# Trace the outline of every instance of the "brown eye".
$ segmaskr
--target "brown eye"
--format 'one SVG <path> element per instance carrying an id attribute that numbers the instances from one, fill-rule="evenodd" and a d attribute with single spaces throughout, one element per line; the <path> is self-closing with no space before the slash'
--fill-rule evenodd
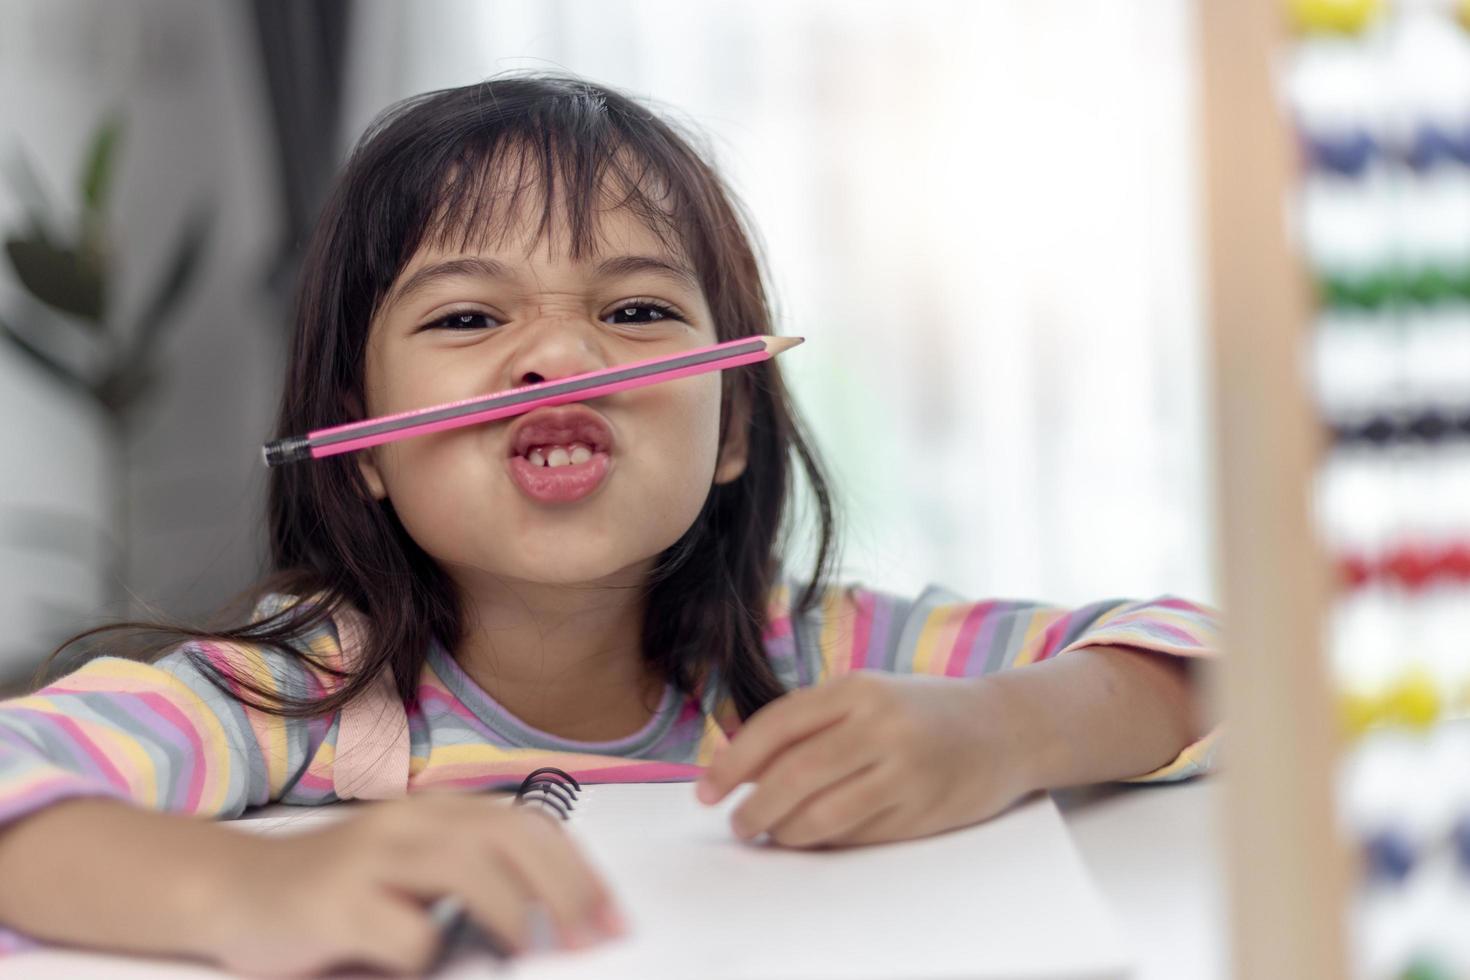
<path id="1" fill-rule="evenodd" d="M 651 302 L 641 301 L 622 306 L 609 315 L 616 324 L 642 324 L 653 323 L 668 319 L 679 319 L 680 315 L 673 307 Z"/>
<path id="2" fill-rule="evenodd" d="M 474 311 L 461 311 L 448 314 L 426 325 L 426 329 L 473 330 L 487 327 L 494 318 L 487 314 Z"/>

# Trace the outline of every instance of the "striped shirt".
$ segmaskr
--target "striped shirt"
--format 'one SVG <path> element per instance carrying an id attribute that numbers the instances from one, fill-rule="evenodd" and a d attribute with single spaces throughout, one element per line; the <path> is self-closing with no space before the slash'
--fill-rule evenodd
<path id="1" fill-rule="evenodd" d="M 151 663 L 103 655 L 30 695 L 0 702 L 0 825 L 62 799 L 85 796 L 118 798 L 143 807 L 220 818 L 235 818 L 248 808 L 277 802 L 310 806 L 335 802 L 333 772 L 341 715 L 287 720 L 250 708 L 216 688 L 185 655 L 186 648 L 272 691 L 297 697 L 326 695 L 338 682 L 305 660 L 263 647 L 191 641 Z M 912 600 L 853 584 L 829 588 L 809 612 L 793 616 L 791 583 L 782 583 L 772 593 L 764 645 L 778 679 L 788 691 L 859 669 L 970 678 L 1045 660 L 1088 646 L 1123 646 L 1189 658 L 1217 654 L 1218 615 L 1207 607 L 1167 595 L 1147 602 L 1107 600 L 1072 609 L 1019 600 L 969 601 L 934 585 Z M 716 721 L 733 717 L 714 682 L 697 698 L 667 687 L 655 713 L 639 731 L 614 741 L 580 743 L 531 727 L 512 716 L 479 687 L 437 642 L 426 653 L 414 705 L 408 711 L 410 754 L 408 792 L 450 789 L 472 791 L 514 779 L 541 765 L 555 765 L 590 783 L 692 780 L 738 725 Z M 1192 743 L 1167 765 L 1129 781 L 1178 780 L 1212 768 L 1219 731 Z M 334 667 L 343 667 L 338 631 L 330 620 L 294 644 Z M 275 611 L 294 599 L 273 594 L 261 602 L 256 615 Z M 8 945 L 0 928 L 0 951 Z"/>

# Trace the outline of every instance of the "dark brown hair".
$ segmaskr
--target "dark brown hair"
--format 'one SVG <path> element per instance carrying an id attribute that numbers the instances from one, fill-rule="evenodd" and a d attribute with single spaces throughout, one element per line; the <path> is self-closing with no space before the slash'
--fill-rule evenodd
<path id="1" fill-rule="evenodd" d="M 562 188 L 574 260 L 595 249 L 596 209 L 609 189 L 667 245 L 688 257 L 699 276 L 720 340 L 774 332 L 760 267 L 739 205 L 688 134 L 629 96 L 572 76 L 531 72 L 408 98 L 383 113 L 360 139 L 316 225 L 301 274 L 276 438 L 294 435 L 350 419 L 362 404 L 366 328 L 398 274 L 421 247 L 481 235 L 513 216 L 522 190 L 541 194 L 541 235 L 552 221 L 553 186 Z M 412 704 L 431 638 L 453 651 L 461 635 L 463 610 L 446 574 L 408 535 L 388 501 L 373 501 L 350 454 L 272 469 L 268 489 L 270 573 L 236 601 L 249 607 L 270 593 L 316 597 L 235 628 L 205 630 L 174 624 L 126 622 L 87 631 L 61 645 L 47 662 L 76 641 L 114 630 L 145 630 L 168 639 L 262 644 L 299 658 L 313 655 L 294 640 L 348 604 L 373 624 L 359 671 L 338 672 L 312 659 L 312 663 L 344 681 L 324 697 L 296 699 L 224 673 L 201 650 L 185 646 L 186 654 L 213 684 L 255 708 L 288 718 L 334 713 L 389 665 L 404 703 Z M 796 529 L 790 515 L 798 462 L 815 503 L 815 567 L 799 589 L 794 610 L 804 613 L 822 593 L 835 561 L 836 530 L 829 484 L 772 360 L 722 373 L 721 446 L 734 419 L 748 418 L 748 463 L 741 477 L 713 486 L 693 526 L 658 558 L 648 589 L 642 648 L 649 664 L 687 693 L 712 666 L 744 718 L 782 692 L 762 648 L 769 595 L 783 569 L 779 549 Z M 514 166 L 512 199 L 497 210 L 493 193 Z"/>

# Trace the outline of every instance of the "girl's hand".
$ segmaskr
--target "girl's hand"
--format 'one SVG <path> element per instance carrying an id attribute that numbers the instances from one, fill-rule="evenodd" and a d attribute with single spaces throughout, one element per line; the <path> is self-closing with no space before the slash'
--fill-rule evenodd
<path id="1" fill-rule="evenodd" d="M 758 784 L 732 815 L 734 833 L 747 840 L 765 832 L 777 843 L 795 847 L 863 844 L 919 837 L 975 823 L 996 814 L 1034 787 L 1025 760 L 1031 747 L 1002 701 L 983 680 L 891 675 L 863 670 L 787 694 L 756 712 L 715 757 L 695 788 L 698 798 L 707 805 L 717 802 L 743 781 Z"/>
<path id="2" fill-rule="evenodd" d="M 580 946 L 623 931 L 607 887 L 552 818 L 530 808 L 513 808 L 486 796 L 432 793 L 375 805 L 330 827 L 288 836 L 246 836 L 214 881 L 211 920 L 220 924 L 218 931 L 203 941 L 204 952 L 233 971 L 256 976 L 311 976 L 353 963 L 398 973 L 422 974 L 434 961 L 441 940 L 427 913 L 430 902 L 448 893 L 462 897 L 469 917 L 511 952 L 525 950 L 529 937 L 528 913 L 532 903 L 544 903 L 565 945 Z"/>

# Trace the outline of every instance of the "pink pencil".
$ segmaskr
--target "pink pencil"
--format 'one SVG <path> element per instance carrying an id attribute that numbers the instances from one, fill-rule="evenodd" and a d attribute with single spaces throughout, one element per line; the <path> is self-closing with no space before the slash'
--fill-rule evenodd
<path id="1" fill-rule="evenodd" d="M 756 335 L 680 353 L 623 365 L 446 404 L 315 430 L 304 436 L 285 437 L 263 445 L 265 465 L 275 466 L 307 459 L 327 457 L 409 437 L 511 417 L 542 407 L 574 402 L 696 374 L 763 361 L 802 342 L 804 338 Z"/>

